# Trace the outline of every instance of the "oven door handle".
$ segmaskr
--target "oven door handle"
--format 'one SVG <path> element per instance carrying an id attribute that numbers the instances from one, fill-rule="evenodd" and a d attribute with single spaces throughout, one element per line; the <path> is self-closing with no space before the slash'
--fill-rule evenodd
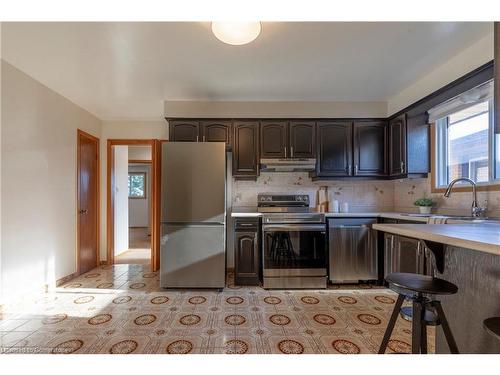
<path id="1" fill-rule="evenodd" d="M 288 231 L 317 231 L 321 232 L 322 231 L 326 231 L 326 225 L 324 224 L 303 225 L 301 224 L 290 225 L 276 224 L 272 224 L 270 225 L 263 225 L 262 229 L 265 232 Z"/>

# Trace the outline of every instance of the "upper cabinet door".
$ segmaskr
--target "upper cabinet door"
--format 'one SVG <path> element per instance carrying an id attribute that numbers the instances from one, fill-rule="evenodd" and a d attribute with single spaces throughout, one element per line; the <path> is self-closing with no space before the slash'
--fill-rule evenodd
<path id="1" fill-rule="evenodd" d="M 316 122 L 291 121 L 289 128 L 289 133 L 290 157 L 303 158 L 312 158 L 316 157 Z"/>
<path id="2" fill-rule="evenodd" d="M 289 156 L 289 152 L 287 142 L 287 122 L 283 121 L 262 121 L 261 124 L 260 146 L 261 158 L 285 158 Z"/>
<path id="3" fill-rule="evenodd" d="M 387 122 L 383 121 L 361 121 L 353 123 L 354 159 L 354 175 L 359 176 L 383 176 L 387 174 Z"/>
<path id="4" fill-rule="evenodd" d="M 234 130 L 233 137 L 233 176 L 243 178 L 256 178 L 259 173 L 259 123 L 256 121 L 249 121 L 247 122 L 235 122 L 233 125 Z"/>
<path id="5" fill-rule="evenodd" d="M 406 139 L 406 114 L 404 114 L 392 119 L 389 123 L 389 176 L 398 176 L 407 173 Z"/>
<path id="6" fill-rule="evenodd" d="M 352 176 L 352 123 L 348 121 L 337 121 L 333 122 L 317 122 L 317 157 L 318 161 L 316 165 L 316 175 L 319 177 Z"/>
<path id="7" fill-rule="evenodd" d="M 169 140 L 179 142 L 198 142 L 200 139 L 200 127 L 198 121 L 184 121 L 176 120 L 174 121 L 169 121 Z"/>
<path id="8" fill-rule="evenodd" d="M 232 125 L 231 121 L 202 121 L 201 124 L 202 137 L 202 141 L 207 142 L 224 142 L 227 144 L 231 144 L 232 136 Z"/>

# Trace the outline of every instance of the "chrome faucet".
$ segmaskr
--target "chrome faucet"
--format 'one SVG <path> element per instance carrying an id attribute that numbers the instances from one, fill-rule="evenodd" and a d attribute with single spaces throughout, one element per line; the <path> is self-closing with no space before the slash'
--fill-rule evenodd
<path id="1" fill-rule="evenodd" d="M 444 194 L 445 197 L 448 198 L 450 197 L 454 184 L 460 181 L 463 181 L 468 182 L 472 185 L 473 199 L 471 209 L 471 216 L 474 217 L 480 217 L 484 215 L 485 209 L 478 206 L 477 202 L 477 198 L 476 183 L 472 180 L 468 178 L 462 177 L 458 178 L 457 178 L 450 182 Z"/>

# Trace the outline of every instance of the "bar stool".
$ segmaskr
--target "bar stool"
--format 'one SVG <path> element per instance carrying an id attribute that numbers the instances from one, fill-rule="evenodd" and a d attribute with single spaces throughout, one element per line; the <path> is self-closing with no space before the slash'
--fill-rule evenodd
<path id="1" fill-rule="evenodd" d="M 399 314 L 404 318 L 412 321 L 412 354 L 427 354 L 427 325 L 441 325 L 443 329 L 451 353 L 455 354 L 459 353 L 458 349 L 440 302 L 424 295 L 448 295 L 457 293 L 458 289 L 457 286 L 445 280 L 425 275 L 410 273 L 392 273 L 387 276 L 386 280 L 389 284 L 389 288 L 399 294 L 398 298 L 396 302 L 379 350 L 379 354 L 384 354 Z M 402 304 L 406 298 L 412 301 L 412 305 L 411 309 L 406 307 L 402 308 Z"/>
<path id="2" fill-rule="evenodd" d="M 484 320 L 483 322 L 483 326 L 486 331 L 495 337 L 500 340 L 500 317 L 492 317 L 494 318 L 489 318 Z"/>

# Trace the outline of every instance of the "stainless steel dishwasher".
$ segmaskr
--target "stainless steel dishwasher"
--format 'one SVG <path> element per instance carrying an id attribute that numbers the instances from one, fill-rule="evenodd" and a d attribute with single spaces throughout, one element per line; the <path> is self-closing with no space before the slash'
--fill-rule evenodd
<path id="1" fill-rule="evenodd" d="M 378 276 L 377 253 L 377 238 L 376 233 L 372 228 L 372 224 L 378 221 L 374 218 L 334 218 L 328 220 L 329 228 L 329 280 L 334 283 L 356 283 L 360 281 L 377 280 Z"/>

